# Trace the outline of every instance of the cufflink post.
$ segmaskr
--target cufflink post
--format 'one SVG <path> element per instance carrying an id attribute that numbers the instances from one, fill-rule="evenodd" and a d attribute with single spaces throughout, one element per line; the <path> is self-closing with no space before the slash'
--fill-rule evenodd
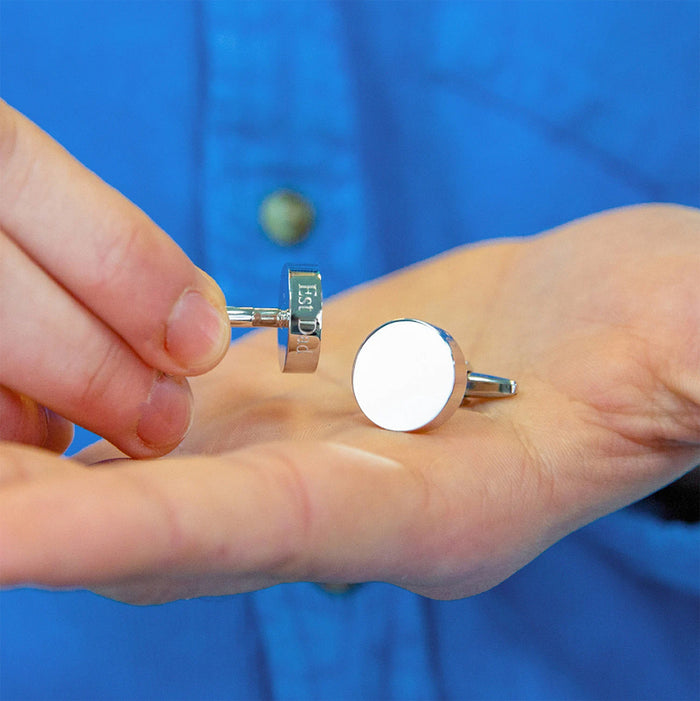
<path id="1" fill-rule="evenodd" d="M 282 328 L 289 323 L 289 311 L 275 308 L 235 307 L 231 306 L 227 306 L 227 311 L 230 324 L 232 328 L 237 327 L 263 327 Z"/>

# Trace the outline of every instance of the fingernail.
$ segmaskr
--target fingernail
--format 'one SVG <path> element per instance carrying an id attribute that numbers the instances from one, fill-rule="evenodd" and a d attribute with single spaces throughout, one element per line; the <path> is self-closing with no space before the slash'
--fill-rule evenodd
<path id="1" fill-rule="evenodd" d="M 198 290 L 190 289 L 181 296 L 173 309 L 168 324 L 165 342 L 167 351 L 182 367 L 187 374 L 194 374 L 210 369 L 223 355 L 230 342 L 230 327 L 222 311 L 218 309 Z"/>
<path id="2" fill-rule="evenodd" d="M 155 380 L 146 402 L 142 405 L 140 418 L 137 428 L 137 434 L 141 441 L 148 447 L 156 450 L 161 453 L 173 448 L 185 437 L 191 425 L 193 412 L 193 398 L 188 384 L 185 379 L 159 374 Z"/>

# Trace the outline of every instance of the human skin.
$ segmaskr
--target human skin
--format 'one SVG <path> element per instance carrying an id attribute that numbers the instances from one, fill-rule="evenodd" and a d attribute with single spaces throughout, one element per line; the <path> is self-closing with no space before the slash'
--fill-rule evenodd
<path id="1" fill-rule="evenodd" d="M 170 451 L 182 438 L 191 421 L 192 399 L 185 376 L 210 370 L 225 354 L 230 334 L 223 295 L 212 279 L 197 269 L 173 241 L 142 212 L 81 165 L 45 133 L 0 100 L 0 353 L 0 439 L 31 443 L 60 453 L 70 442 L 75 421 L 108 438 L 133 457 L 153 457 Z"/>
<path id="2" fill-rule="evenodd" d="M 323 348 L 318 372 L 312 376 L 281 375 L 276 368 L 274 332 L 257 332 L 234 344 L 216 369 L 192 380 L 196 416 L 189 435 L 171 455 L 157 460 L 120 460 L 93 465 L 120 455 L 106 443 L 96 444 L 71 461 L 34 448 L 4 444 L 0 458 L 0 584 L 87 588 L 131 603 L 152 603 L 196 596 L 237 593 L 289 581 L 352 582 L 383 580 L 436 599 L 468 596 L 495 586 L 563 536 L 602 515 L 641 498 L 687 473 L 700 459 L 700 213 L 687 208 L 657 205 L 617 210 L 580 220 L 538 237 L 495 242 L 459 249 L 342 294 L 325 304 Z M 355 405 L 349 383 L 354 354 L 366 335 L 387 319 L 416 316 L 450 331 L 476 370 L 516 378 L 520 391 L 514 398 L 473 402 L 431 433 L 394 433 L 372 426 Z"/>

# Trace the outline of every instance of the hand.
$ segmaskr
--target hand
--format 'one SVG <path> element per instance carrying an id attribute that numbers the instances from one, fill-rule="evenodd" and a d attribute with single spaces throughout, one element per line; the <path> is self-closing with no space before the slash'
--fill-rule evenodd
<path id="1" fill-rule="evenodd" d="M 230 336 L 222 294 L 214 282 L 195 267 L 173 241 L 133 205 L 84 168 L 38 128 L 0 100 L 0 366 L 0 439 L 32 444 L 60 452 L 71 442 L 73 420 L 105 437 L 134 457 L 153 457 L 174 448 L 189 427 L 192 404 L 190 390 L 184 376 L 207 371 L 224 355 Z"/>
<path id="2" fill-rule="evenodd" d="M 274 341 L 266 332 L 253 334 L 233 346 L 220 367 L 193 381 L 197 414 L 193 430 L 174 456 L 155 461 L 119 461 L 91 468 L 26 448 L 6 446 L 0 472 L 0 581 L 7 585 L 31 583 L 55 587 L 88 587 L 115 598 L 140 603 L 244 591 L 286 581 L 353 582 L 380 579 L 435 598 L 462 597 L 493 587 L 565 534 L 678 478 L 700 460 L 700 214 L 688 209 L 653 206 L 616 211 L 582 220 L 543 236 L 458 250 L 342 295 L 326 305 L 322 360 L 316 376 L 282 376 L 275 370 Z M 476 369 L 518 379 L 520 392 L 515 398 L 481 402 L 462 409 L 434 432 L 413 434 L 385 432 L 370 424 L 354 405 L 349 383 L 353 354 L 366 335 L 380 323 L 398 316 L 417 316 L 451 331 Z M 101 443 L 82 454 L 83 462 L 113 458 L 116 451 Z"/>

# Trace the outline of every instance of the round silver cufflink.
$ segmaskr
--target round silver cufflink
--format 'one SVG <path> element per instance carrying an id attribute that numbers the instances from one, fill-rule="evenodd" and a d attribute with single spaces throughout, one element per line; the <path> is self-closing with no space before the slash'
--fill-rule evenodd
<path id="1" fill-rule="evenodd" d="M 320 357 L 322 321 L 322 297 L 321 274 L 316 266 L 301 264 L 287 264 L 282 269 L 279 302 L 279 308 L 227 307 L 228 316 L 231 327 L 270 327 L 278 329 L 278 342 L 280 367 L 282 372 L 299 373 L 311 373 L 315 371 Z"/>
<path id="2" fill-rule="evenodd" d="M 517 383 L 513 380 L 469 371 L 461 349 L 453 337 L 443 330 L 428 323 L 415 319 L 398 319 L 382 325 L 369 335 L 356 354 L 352 375 L 353 392 L 360 409 L 375 424 L 388 430 L 403 431 L 429 430 L 438 426 L 449 418 L 467 398 L 494 398 L 511 396 L 517 393 Z"/>

